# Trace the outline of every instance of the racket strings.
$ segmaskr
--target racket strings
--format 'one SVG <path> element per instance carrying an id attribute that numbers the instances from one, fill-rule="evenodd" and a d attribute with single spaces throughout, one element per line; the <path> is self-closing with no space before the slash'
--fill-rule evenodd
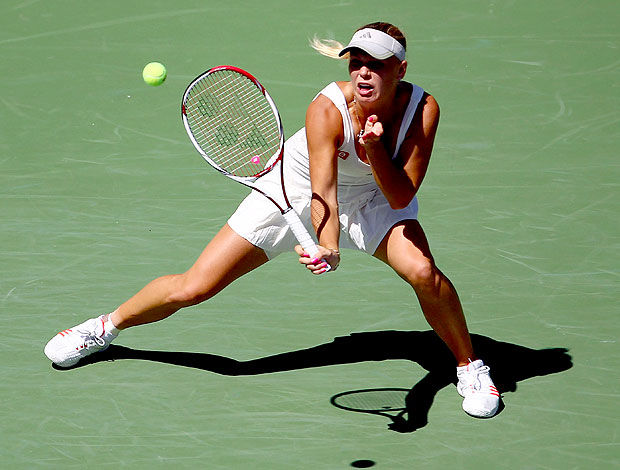
<path id="1" fill-rule="evenodd" d="M 270 165 L 281 144 L 280 125 L 269 102 L 255 83 L 245 76 L 230 70 L 212 72 L 197 82 L 186 99 L 186 114 L 190 128 L 197 142 L 218 167 L 233 175 L 244 177 L 255 176 Z"/>

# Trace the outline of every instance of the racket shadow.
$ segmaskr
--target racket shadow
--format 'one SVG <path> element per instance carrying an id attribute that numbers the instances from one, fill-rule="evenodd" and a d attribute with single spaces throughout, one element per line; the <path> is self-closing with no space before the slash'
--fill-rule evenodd
<path id="1" fill-rule="evenodd" d="M 241 361 L 218 355 L 203 353 L 139 350 L 113 344 L 106 350 L 85 358 L 73 367 L 63 368 L 53 365 L 54 369 L 66 371 L 106 361 L 129 360 L 144 360 L 197 369 L 228 376 L 248 376 L 336 365 L 393 360 L 408 360 L 418 364 L 427 371 L 426 375 L 411 387 L 405 395 L 405 409 L 393 418 L 389 428 L 398 432 L 412 432 L 425 426 L 428 422 L 428 414 L 437 393 L 445 387 L 456 383 L 455 360 L 445 345 L 433 331 L 391 331 L 381 331 L 354 333 L 317 346 L 246 361 Z M 472 342 L 477 353 L 491 369 L 491 375 L 500 393 L 516 392 L 518 382 L 532 378 L 566 371 L 572 367 L 572 359 L 565 348 L 534 349 L 510 343 L 498 341 L 482 335 L 472 334 Z"/>

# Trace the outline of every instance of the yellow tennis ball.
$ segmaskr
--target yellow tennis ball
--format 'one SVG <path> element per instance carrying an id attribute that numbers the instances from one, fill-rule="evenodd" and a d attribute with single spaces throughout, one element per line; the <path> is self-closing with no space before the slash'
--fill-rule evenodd
<path id="1" fill-rule="evenodd" d="M 167 73 L 166 69 L 164 65 L 158 62 L 151 62 L 144 67 L 142 75 L 145 82 L 146 83 L 152 86 L 158 86 L 162 84 L 166 79 Z"/>

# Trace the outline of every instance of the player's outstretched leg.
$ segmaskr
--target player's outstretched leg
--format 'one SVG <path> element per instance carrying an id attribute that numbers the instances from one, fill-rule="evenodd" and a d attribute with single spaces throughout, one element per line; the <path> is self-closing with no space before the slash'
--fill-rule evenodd
<path id="1" fill-rule="evenodd" d="M 119 332 L 127 328 L 162 320 L 184 307 L 197 304 L 210 298 L 238 278 L 269 260 L 264 252 L 234 232 L 229 226 L 225 225 L 204 250 L 192 267 L 184 273 L 164 276 L 152 281 L 111 314 L 92 319 L 74 327 L 60 332 L 49 341 L 44 350 L 47 357 L 57 365 L 63 367 L 71 367 L 81 359 L 93 353 L 106 349 Z"/>

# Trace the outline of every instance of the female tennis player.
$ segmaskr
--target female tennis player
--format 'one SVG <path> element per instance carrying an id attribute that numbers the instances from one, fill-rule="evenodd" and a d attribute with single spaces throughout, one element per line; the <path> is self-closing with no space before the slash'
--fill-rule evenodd
<path id="1" fill-rule="evenodd" d="M 334 41 L 314 40 L 311 45 L 323 55 L 348 60 L 350 81 L 331 83 L 320 92 L 308 107 L 305 126 L 286 142 L 283 161 L 287 191 L 292 205 L 306 225 L 314 228 L 319 242 L 319 255 L 311 257 L 299 246 L 279 210 L 265 198 L 253 192 L 245 199 L 188 271 L 155 279 L 110 314 L 91 319 L 52 338 L 44 349 L 48 358 L 61 367 L 73 366 L 82 358 L 106 348 L 122 329 L 161 320 L 183 308 L 209 299 L 235 280 L 283 252 L 295 249 L 303 265 L 315 275 L 336 269 L 340 261 L 340 248 L 349 248 L 365 251 L 388 265 L 414 289 L 427 321 L 454 354 L 457 365 L 457 391 L 464 397 L 463 409 L 472 416 L 486 418 L 497 413 L 500 396 L 490 377 L 489 369 L 474 353 L 460 301 L 452 284 L 435 264 L 424 232 L 417 219 L 418 205 L 416 195 L 427 171 L 439 119 L 439 108 L 435 99 L 421 88 L 403 80 L 407 70 L 405 38 L 399 29 L 389 23 L 372 23 L 357 30 L 346 47 Z M 272 172 L 261 178 L 261 184 L 280 184 L 278 172 Z"/>

